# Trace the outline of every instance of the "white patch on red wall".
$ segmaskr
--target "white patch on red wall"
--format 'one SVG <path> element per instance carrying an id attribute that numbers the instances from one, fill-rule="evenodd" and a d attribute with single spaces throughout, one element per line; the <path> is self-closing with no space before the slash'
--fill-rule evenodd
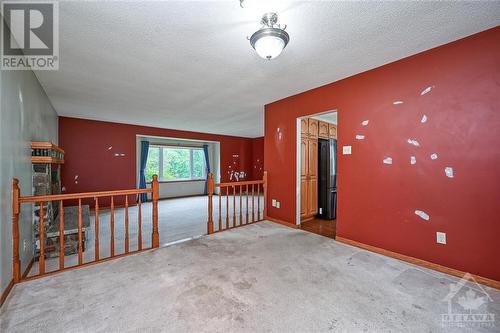
<path id="1" fill-rule="evenodd" d="M 428 86 L 430 87 L 427 87 L 423 90 L 421 91 L 420 95 L 422 96 L 430 92 L 433 88 L 433 86 Z"/>
<path id="2" fill-rule="evenodd" d="M 415 139 L 408 139 L 407 142 L 412 145 L 417 147 L 421 147 L 420 146 L 419 142 Z"/>
<path id="3" fill-rule="evenodd" d="M 454 178 L 454 171 L 452 167 L 445 167 L 445 175 L 450 178 Z"/>
<path id="4" fill-rule="evenodd" d="M 430 220 L 430 216 L 428 214 L 421 210 L 415 210 L 415 214 L 424 220 L 428 221 Z"/>

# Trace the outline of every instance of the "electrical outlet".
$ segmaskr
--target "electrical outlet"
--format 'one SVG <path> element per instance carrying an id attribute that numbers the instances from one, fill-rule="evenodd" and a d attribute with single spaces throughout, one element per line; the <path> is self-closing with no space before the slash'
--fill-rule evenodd
<path id="1" fill-rule="evenodd" d="M 276 207 L 277 202 L 276 199 L 272 199 L 272 207 Z"/>
<path id="2" fill-rule="evenodd" d="M 446 244 L 446 233 L 440 232 L 436 232 L 436 242 L 439 244 Z"/>
<path id="3" fill-rule="evenodd" d="M 25 238 L 23 241 L 23 252 L 26 252 L 28 246 L 28 242 Z"/>
<path id="4" fill-rule="evenodd" d="M 278 201 L 276 201 L 276 208 L 280 208 L 280 202 Z"/>
<path id="5" fill-rule="evenodd" d="M 343 155 L 348 155 L 352 154 L 352 146 L 343 146 Z"/>

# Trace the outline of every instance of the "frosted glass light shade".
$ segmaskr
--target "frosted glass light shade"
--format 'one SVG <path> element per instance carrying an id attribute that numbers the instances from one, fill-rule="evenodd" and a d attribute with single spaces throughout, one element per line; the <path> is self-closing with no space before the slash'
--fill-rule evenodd
<path id="1" fill-rule="evenodd" d="M 275 36 L 264 36 L 257 40 L 255 44 L 255 49 L 258 55 L 263 58 L 270 60 L 275 58 L 280 55 L 283 50 L 285 46 L 285 43 L 283 39 Z"/>
<path id="2" fill-rule="evenodd" d="M 289 36 L 283 29 L 277 28 L 262 28 L 254 33 L 250 38 L 250 42 L 252 46 L 256 51 L 259 56 L 265 59 L 270 60 L 275 58 L 279 56 L 287 45 L 289 41 Z"/>

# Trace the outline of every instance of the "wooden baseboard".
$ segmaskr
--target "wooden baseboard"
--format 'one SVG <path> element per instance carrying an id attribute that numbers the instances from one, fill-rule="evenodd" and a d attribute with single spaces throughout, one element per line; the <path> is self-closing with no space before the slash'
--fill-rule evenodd
<path id="1" fill-rule="evenodd" d="M 277 219 L 267 216 L 265 216 L 265 220 L 269 220 L 270 221 L 279 224 L 292 228 L 296 229 L 300 227 L 299 226 L 282 220 Z"/>
<path id="2" fill-rule="evenodd" d="M 463 276 L 468 273 L 462 271 L 437 264 L 420 259 L 387 250 L 380 248 L 355 241 L 345 238 L 337 236 L 335 240 L 343 243 L 360 248 L 373 252 L 397 259 L 402 261 L 450 275 L 460 278 L 465 277 Z M 500 281 L 498 281 L 480 276 L 472 274 L 470 274 L 478 284 L 479 283 L 500 290 Z"/>
<path id="3" fill-rule="evenodd" d="M 3 292 L 0 297 L 0 307 L 3 305 L 8 296 L 12 289 L 14 285 L 14 281 L 12 278 L 11 280 L 4 291 Z"/>

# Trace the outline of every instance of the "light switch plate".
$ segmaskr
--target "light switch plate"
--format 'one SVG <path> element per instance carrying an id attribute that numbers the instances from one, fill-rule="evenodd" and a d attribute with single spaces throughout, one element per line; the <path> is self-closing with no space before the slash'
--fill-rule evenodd
<path id="1" fill-rule="evenodd" d="M 280 208 L 280 202 L 278 201 L 276 201 L 276 208 Z"/>
<path id="2" fill-rule="evenodd" d="M 343 155 L 348 155 L 352 154 L 352 146 L 343 146 Z"/>
<path id="3" fill-rule="evenodd" d="M 446 244 L 446 233 L 440 232 L 436 232 L 436 242 L 439 244 Z"/>
<path id="4" fill-rule="evenodd" d="M 277 203 L 276 199 L 272 199 L 272 207 L 276 207 Z"/>

